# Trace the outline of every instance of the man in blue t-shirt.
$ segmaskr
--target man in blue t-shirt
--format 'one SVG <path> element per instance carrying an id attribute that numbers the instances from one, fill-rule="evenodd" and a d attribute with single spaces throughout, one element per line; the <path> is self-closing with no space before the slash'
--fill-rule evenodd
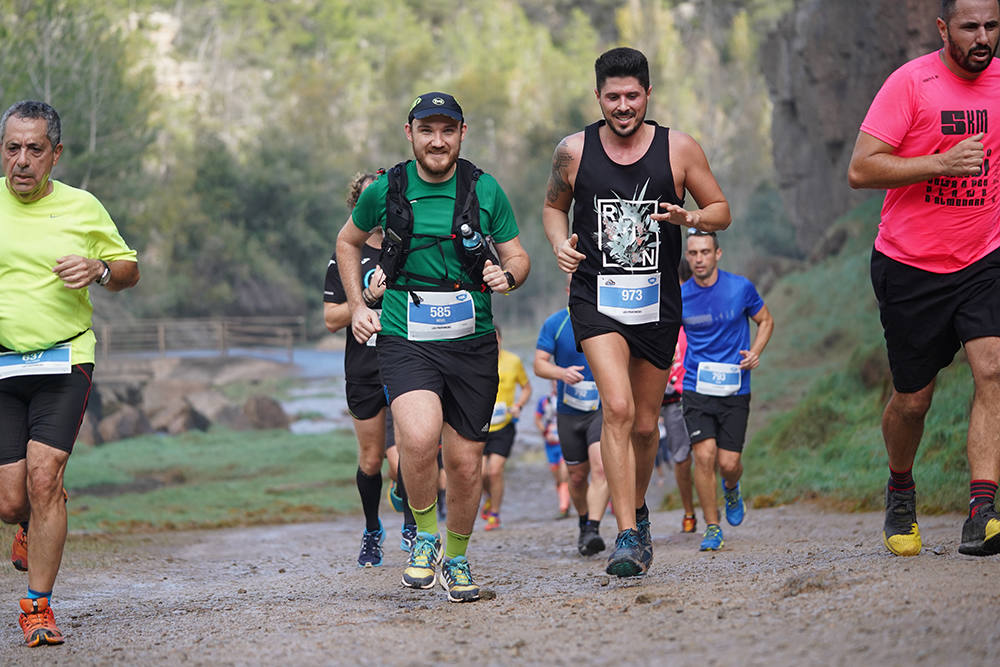
<path id="1" fill-rule="evenodd" d="M 533 367 L 536 376 L 557 381 L 557 425 L 563 456 L 568 468 L 570 497 L 579 515 L 578 552 L 585 557 L 604 551 L 606 546 L 599 532 L 600 523 L 609 500 L 609 492 L 601 458 L 600 443 L 602 416 L 597 388 L 590 368 L 583 353 L 577 350 L 568 308 L 556 312 L 545 320 L 538 337 Z"/>
<path id="2" fill-rule="evenodd" d="M 722 253 L 715 233 L 707 233 L 689 228 L 685 255 L 694 276 L 681 286 L 683 306 L 683 326 L 687 336 L 687 349 L 684 362 L 683 412 L 695 459 L 694 481 L 707 526 L 700 548 L 703 552 L 718 550 L 724 545 L 716 501 L 715 468 L 720 469 L 728 524 L 735 526 L 743 521 L 745 510 L 739 484 L 743 470 L 741 459 L 750 405 L 750 371 L 759 365 L 760 357 L 773 331 L 773 319 L 753 284 L 746 278 L 720 270 L 718 266 Z M 749 320 L 757 323 L 757 331 L 751 346 Z"/>

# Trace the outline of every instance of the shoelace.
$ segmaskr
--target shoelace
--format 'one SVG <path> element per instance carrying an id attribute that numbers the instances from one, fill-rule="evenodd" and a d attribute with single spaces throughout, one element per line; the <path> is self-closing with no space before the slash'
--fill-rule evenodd
<path id="1" fill-rule="evenodd" d="M 712 525 L 706 529 L 705 538 L 715 538 L 721 533 L 721 529 L 718 526 Z"/>
<path id="2" fill-rule="evenodd" d="M 637 547 L 639 544 L 639 537 L 637 532 L 633 530 L 627 530 L 621 534 L 616 541 L 616 547 L 620 548 L 623 547 Z"/>
<path id="3" fill-rule="evenodd" d="M 27 632 L 30 633 L 40 629 L 48 631 L 56 631 L 54 618 L 54 614 L 51 612 L 51 608 L 48 608 L 44 611 L 32 612 L 28 613 L 24 613 L 25 625 L 27 625 Z"/>
<path id="4" fill-rule="evenodd" d="M 449 563 L 447 566 L 448 576 L 454 581 L 455 585 L 468 585 L 472 584 L 471 572 L 467 562 L 460 562 L 456 563 Z"/>
<path id="5" fill-rule="evenodd" d="M 382 550 L 379 544 L 379 538 L 380 536 L 378 532 L 365 532 L 363 538 L 362 551 L 368 554 L 376 553 Z"/>
<path id="6" fill-rule="evenodd" d="M 428 540 L 418 540 L 414 547 L 412 552 L 411 565 L 415 567 L 430 567 L 430 564 L 434 557 L 435 551 L 433 543 Z"/>

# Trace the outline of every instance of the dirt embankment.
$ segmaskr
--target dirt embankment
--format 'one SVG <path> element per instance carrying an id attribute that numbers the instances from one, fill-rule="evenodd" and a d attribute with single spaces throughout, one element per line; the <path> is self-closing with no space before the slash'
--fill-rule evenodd
<path id="1" fill-rule="evenodd" d="M 519 461 L 516 452 L 511 464 L 503 529 L 485 534 L 478 525 L 468 554 L 485 599 L 471 604 L 448 603 L 442 590 L 417 591 L 401 588 L 399 579 L 406 556 L 398 549 L 399 516 L 383 503 L 387 533 L 385 565 L 365 571 L 354 566 L 362 523 L 356 516 L 316 524 L 134 536 L 113 539 L 71 538 L 56 590 L 54 608 L 67 641 L 62 647 L 25 648 L 16 621 L 15 602 L 26 586 L 25 575 L 6 565 L 1 583 L 10 614 L 0 628 L 0 664 L 393 664 L 739 665 L 999 664 L 1000 555 L 981 560 L 957 554 L 961 516 L 922 517 L 925 552 L 909 560 L 890 556 L 880 544 L 881 515 L 824 513 L 806 504 L 750 511 L 743 527 L 725 529 L 726 549 L 714 554 L 697 552 L 700 536 L 679 534 L 680 511 L 652 513 L 655 560 L 648 577 L 622 581 L 603 574 L 606 553 L 585 560 L 575 553 L 576 522 L 553 520 L 555 497 L 545 464 Z M 608 514 L 601 529 L 608 543 L 614 539 L 614 517 Z M 744 486 L 752 495 L 752 478 Z"/>

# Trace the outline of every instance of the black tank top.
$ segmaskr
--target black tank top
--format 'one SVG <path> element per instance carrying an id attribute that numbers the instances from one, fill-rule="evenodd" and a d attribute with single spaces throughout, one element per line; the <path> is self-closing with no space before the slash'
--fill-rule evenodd
<path id="1" fill-rule="evenodd" d="M 658 210 L 660 201 L 683 206 L 683 199 L 677 196 L 669 159 L 668 128 L 646 121 L 655 128 L 655 136 L 644 156 L 633 164 L 621 165 L 611 160 L 603 149 L 599 134 L 603 120 L 587 126 L 584 131 L 584 145 L 574 187 L 573 230 L 579 237 L 577 250 L 586 256 L 572 278 L 569 303 L 597 303 L 597 275 L 660 273 L 660 322 L 631 326 L 646 327 L 679 323 L 681 319 L 681 302 L 677 268 L 681 256 L 680 229 L 677 225 L 650 220 L 648 216 Z"/>

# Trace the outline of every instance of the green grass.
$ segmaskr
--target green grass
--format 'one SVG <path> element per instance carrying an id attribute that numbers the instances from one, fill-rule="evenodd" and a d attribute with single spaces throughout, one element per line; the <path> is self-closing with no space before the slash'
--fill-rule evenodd
<path id="1" fill-rule="evenodd" d="M 881 413 L 890 388 L 884 342 L 869 277 L 869 260 L 881 199 L 875 197 L 838 222 L 851 234 L 840 254 L 806 270 L 784 276 L 765 298 L 776 322 L 775 333 L 753 378 L 753 409 L 768 415 L 747 446 L 744 458 L 748 493 L 755 505 L 763 506 L 805 498 L 816 499 L 843 509 L 869 510 L 884 507 L 884 485 L 888 476 L 887 459 L 880 431 Z M 965 441 L 972 390 L 971 374 L 961 352 L 954 363 L 940 375 L 914 469 L 921 512 L 961 511 L 967 502 L 968 476 Z"/>
<path id="2" fill-rule="evenodd" d="M 357 463 L 354 435 L 347 431 L 318 435 L 294 435 L 285 431 L 237 432 L 214 428 L 211 432 L 192 432 L 176 436 L 148 436 L 111 443 L 97 448 L 76 449 L 67 467 L 66 486 L 70 493 L 69 526 L 72 531 L 103 532 L 215 527 L 328 519 L 333 514 L 357 511 L 358 503 L 354 481 Z"/>

